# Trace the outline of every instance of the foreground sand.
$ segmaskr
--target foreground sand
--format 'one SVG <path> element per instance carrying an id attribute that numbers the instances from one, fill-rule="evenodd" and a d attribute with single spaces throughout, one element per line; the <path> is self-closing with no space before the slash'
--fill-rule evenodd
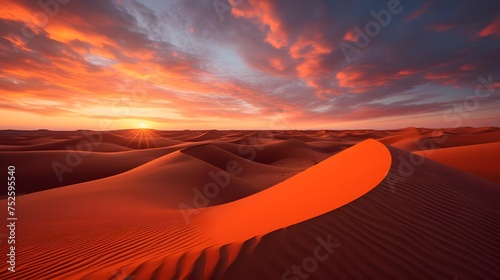
<path id="1" fill-rule="evenodd" d="M 397 131 L 227 132 L 143 132 L 143 139 L 134 139 L 131 131 L 106 133 L 101 141 L 61 183 L 50 169 L 52 161 L 65 161 L 65 147 L 78 144 L 84 136 L 61 133 L 56 140 L 51 131 L 25 136 L 23 145 L 13 145 L 19 141 L 3 137 L 2 157 L 16 164 L 26 195 L 19 197 L 18 265 L 16 274 L 7 273 L 5 265 L 0 272 L 1 279 L 168 279 L 294 279 L 308 274 L 313 279 L 493 279 L 498 275 L 500 193 L 494 164 L 500 133 L 496 128 L 441 130 L 437 131 L 411 128 Z M 214 193 L 204 201 L 197 198 L 195 189 L 202 191 L 210 183 Z M 460 164 L 454 156 L 464 159 L 473 158 L 477 164 Z M 452 165 L 460 170 L 439 163 L 431 159 Z M 68 182 L 80 184 L 63 187 Z M 6 200 L 1 200 L 1 207 L 5 208 Z M 330 247 L 322 245 L 331 240 Z"/>

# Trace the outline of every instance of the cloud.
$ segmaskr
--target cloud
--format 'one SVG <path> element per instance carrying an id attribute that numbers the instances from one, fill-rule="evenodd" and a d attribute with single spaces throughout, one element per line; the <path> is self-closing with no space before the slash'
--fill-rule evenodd
<path id="1" fill-rule="evenodd" d="M 284 25 L 278 17 L 276 10 L 277 10 L 276 1 L 265 1 L 253 0 L 248 2 L 248 4 L 239 5 L 233 8 L 231 12 L 236 17 L 240 17 L 248 19 L 255 19 L 261 27 L 261 29 L 266 31 L 266 36 L 265 41 L 274 47 L 279 49 L 288 45 L 289 38 L 284 26 Z M 232 2 L 234 6 L 235 1 Z"/>
<path id="2" fill-rule="evenodd" d="M 431 5 L 431 2 L 424 2 L 421 7 L 413 11 L 408 15 L 405 18 L 406 21 L 411 21 L 416 19 L 422 16 L 428 9 Z"/>
<path id="3" fill-rule="evenodd" d="M 34 0 L 8 0 L 0 14 L 0 91 L 4 104 L 0 110 L 32 111 L 36 113 L 75 117 L 143 118 L 160 123 L 178 122 L 180 128 L 196 122 L 197 127 L 218 125 L 222 127 L 248 122 L 254 128 L 284 109 L 293 126 L 305 128 L 317 122 L 326 125 L 332 120 L 348 122 L 392 116 L 438 112 L 454 101 L 473 93 L 478 83 L 477 76 L 492 74 L 495 86 L 500 79 L 500 70 L 496 61 L 500 60 L 499 18 L 497 11 L 500 7 L 497 1 L 483 1 L 480 5 L 471 0 L 461 1 L 417 2 L 401 1 L 402 13 L 391 15 L 390 22 L 381 28 L 378 35 L 370 37 L 366 47 L 357 47 L 361 55 L 349 64 L 339 46 L 346 43 L 356 47 L 356 27 L 364 33 L 367 22 L 378 22 L 372 14 L 387 8 L 388 1 L 262 0 L 229 1 L 221 20 L 211 0 L 158 1 L 140 0 L 106 1 L 70 1 L 51 15 Z M 127 112 L 128 116 L 115 114 L 110 111 Z M 47 21 L 43 24 L 41 14 L 46 13 Z M 120 110 L 127 105 L 130 110 Z"/>
<path id="4" fill-rule="evenodd" d="M 500 17 L 495 19 L 492 22 L 485 27 L 479 32 L 479 36 L 483 37 L 492 35 L 496 36 L 500 36 Z"/>

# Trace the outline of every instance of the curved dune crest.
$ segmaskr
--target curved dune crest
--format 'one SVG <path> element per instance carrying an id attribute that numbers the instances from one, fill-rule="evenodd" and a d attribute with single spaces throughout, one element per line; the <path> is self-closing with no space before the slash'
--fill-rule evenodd
<path id="1" fill-rule="evenodd" d="M 304 221 L 326 213 L 344 205 L 364 195 L 380 183 L 386 177 L 391 165 L 391 155 L 387 148 L 379 142 L 374 140 L 366 140 L 329 158 L 314 166 L 270 188 L 251 196 L 229 203 L 208 209 L 204 214 L 210 222 L 213 238 L 222 244 L 244 240 Z"/>

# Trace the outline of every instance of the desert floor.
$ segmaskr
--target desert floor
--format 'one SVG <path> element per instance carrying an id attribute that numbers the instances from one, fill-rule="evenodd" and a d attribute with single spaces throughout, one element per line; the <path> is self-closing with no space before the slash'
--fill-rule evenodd
<path id="1" fill-rule="evenodd" d="M 500 127 L 466 128 L 447 129 L 406 128 L 397 130 L 305 131 L 170 131 L 144 130 L 58 132 L 54 131 L 0 131 L 1 182 L 7 183 L 7 166 L 16 166 L 16 273 L 7 271 L 7 230 L 0 231 L 2 247 L 0 279 L 344 279 L 498 279 L 500 271 Z M 4 190 L 0 206 L 0 218 L 7 219 L 7 201 Z"/>

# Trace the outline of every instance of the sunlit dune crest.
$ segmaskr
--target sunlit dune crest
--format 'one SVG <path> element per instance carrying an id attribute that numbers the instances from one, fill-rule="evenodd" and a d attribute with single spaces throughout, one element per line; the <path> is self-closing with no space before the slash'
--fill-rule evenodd
<path id="1" fill-rule="evenodd" d="M 239 240 L 244 240 L 301 222 L 333 210 L 355 200 L 368 192 L 380 183 L 384 178 L 389 170 L 391 163 L 390 153 L 384 145 L 374 140 L 366 140 L 349 149 L 339 153 L 269 189 L 235 202 L 219 206 L 209 210 L 206 214 L 210 220 L 214 237 L 222 244 L 228 243 Z M 363 161 L 367 158 L 373 159 L 369 161 Z M 254 226 L 248 227 L 249 223 Z"/>

